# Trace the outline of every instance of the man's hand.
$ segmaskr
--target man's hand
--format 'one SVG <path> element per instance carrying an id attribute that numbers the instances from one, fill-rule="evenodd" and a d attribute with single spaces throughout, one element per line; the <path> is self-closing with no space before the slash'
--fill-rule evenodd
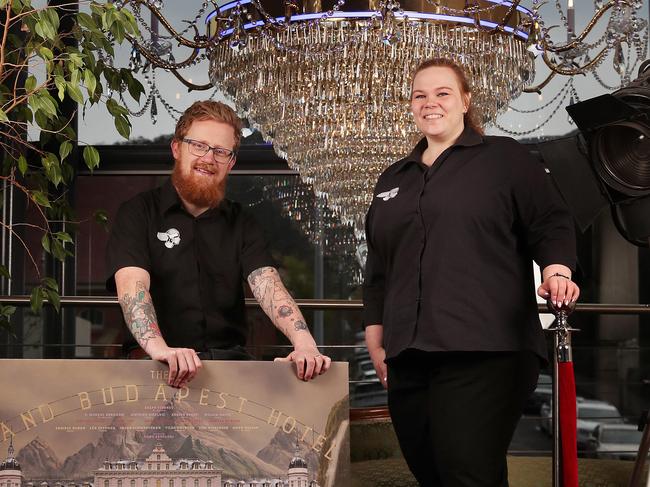
<path id="1" fill-rule="evenodd" d="M 296 365 L 296 375 L 301 380 L 308 381 L 326 372 L 329 368 L 331 364 L 331 358 L 325 355 L 320 354 L 317 348 L 313 347 L 307 347 L 305 348 L 297 348 L 284 358 L 276 358 L 275 361 L 288 362 L 294 362 Z"/>
<path id="2" fill-rule="evenodd" d="M 202 363 L 197 354 L 193 349 L 183 348 L 174 348 L 166 347 L 159 351 L 152 350 L 150 355 L 153 360 L 156 360 L 167 364 L 169 368 L 169 373 L 168 384 L 173 387 L 181 388 L 186 386 L 197 374 L 202 367 Z"/>
<path id="3" fill-rule="evenodd" d="M 263 310 L 273 323 L 291 342 L 295 350 L 284 358 L 277 358 L 275 361 L 296 362 L 296 373 L 299 379 L 307 381 L 312 379 L 328 370 L 331 364 L 331 359 L 320 353 L 306 323 L 304 318 L 297 305 L 283 284 L 276 269 L 272 267 L 262 267 L 252 272 L 248 277 L 248 282 L 255 298 Z"/>
<path id="4" fill-rule="evenodd" d="M 193 349 L 169 347 L 161 334 L 149 289 L 150 283 L 150 275 L 146 270 L 136 267 L 126 267 L 118 270 L 115 275 L 117 293 L 125 320 L 131 332 L 141 347 L 152 359 L 168 364 L 169 368 L 169 376 L 168 385 L 175 387 L 184 387 L 195 377 L 202 364 L 196 353 Z"/>

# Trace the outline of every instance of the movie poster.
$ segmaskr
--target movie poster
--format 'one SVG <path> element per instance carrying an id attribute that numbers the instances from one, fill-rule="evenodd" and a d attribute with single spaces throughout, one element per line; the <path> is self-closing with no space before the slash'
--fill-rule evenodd
<path id="1" fill-rule="evenodd" d="M 188 388 L 175 389 L 166 385 L 166 366 L 153 361 L 93 360 L 0 360 L 0 461 L 5 460 L 5 469 L 0 471 L 0 483 L 12 487 L 12 477 L 23 485 L 45 486 L 154 487 L 346 487 L 349 474 L 349 416 L 347 363 L 334 363 L 328 373 L 308 383 L 297 380 L 289 363 L 204 361 L 204 368 Z"/>

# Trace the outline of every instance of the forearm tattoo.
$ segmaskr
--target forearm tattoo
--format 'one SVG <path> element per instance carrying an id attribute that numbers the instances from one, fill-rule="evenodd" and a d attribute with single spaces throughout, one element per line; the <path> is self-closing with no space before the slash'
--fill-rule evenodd
<path id="1" fill-rule="evenodd" d="M 248 277 L 248 281 L 254 296 L 259 303 L 263 310 L 271 319 L 275 325 L 287 335 L 289 325 L 293 325 L 293 330 L 298 331 L 309 330 L 295 302 L 282 283 L 276 269 L 272 267 L 263 267 L 252 272 Z"/>
<path id="2" fill-rule="evenodd" d="M 145 351 L 148 342 L 153 338 L 161 336 L 154 307 L 149 294 L 143 282 L 139 281 L 136 284 L 136 290 L 133 296 L 126 293 L 119 300 L 124 316 L 126 322 L 135 338 Z"/>

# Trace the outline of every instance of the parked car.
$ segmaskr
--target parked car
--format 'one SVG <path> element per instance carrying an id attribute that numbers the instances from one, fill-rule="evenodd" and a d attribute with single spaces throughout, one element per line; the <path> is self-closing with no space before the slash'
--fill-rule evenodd
<path id="1" fill-rule="evenodd" d="M 586 449 L 589 456 L 593 456 L 597 458 L 608 458 L 633 460 L 636 458 L 642 434 L 638 429 L 636 425 L 626 424 L 599 424 L 593 432 L 587 443 Z"/>
<path id="2" fill-rule="evenodd" d="M 541 408 L 543 404 L 550 404 L 552 399 L 552 377 L 547 374 L 540 374 L 536 388 L 526 401 L 524 408 L 524 414 L 541 415 Z"/>
<path id="3" fill-rule="evenodd" d="M 577 403 L 577 440 L 578 448 L 585 448 L 596 427 L 600 424 L 622 424 L 624 421 L 618 409 L 612 404 L 605 401 L 578 398 Z M 552 403 L 542 405 L 541 412 L 540 429 L 551 437 L 552 433 Z"/>

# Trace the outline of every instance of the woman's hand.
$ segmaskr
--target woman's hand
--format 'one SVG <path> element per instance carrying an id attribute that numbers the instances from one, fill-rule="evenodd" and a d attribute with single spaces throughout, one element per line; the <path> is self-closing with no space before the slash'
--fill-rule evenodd
<path id="1" fill-rule="evenodd" d="M 383 344 L 383 325 L 376 324 L 374 325 L 367 325 L 365 331 L 365 339 L 368 351 L 380 382 L 384 388 L 387 388 L 387 367 L 385 363 L 386 353 Z"/>
<path id="2" fill-rule="evenodd" d="M 387 367 L 384 361 L 386 356 L 385 348 L 380 347 L 370 352 L 370 356 L 375 370 L 380 382 L 384 388 L 387 388 Z"/>
<path id="3" fill-rule="evenodd" d="M 580 290 L 576 283 L 571 280 L 571 270 L 565 266 L 555 264 L 545 267 L 542 273 L 543 281 L 537 291 L 538 295 L 546 299 L 551 301 L 556 308 L 567 306 L 571 303 L 576 302 L 580 294 Z"/>

